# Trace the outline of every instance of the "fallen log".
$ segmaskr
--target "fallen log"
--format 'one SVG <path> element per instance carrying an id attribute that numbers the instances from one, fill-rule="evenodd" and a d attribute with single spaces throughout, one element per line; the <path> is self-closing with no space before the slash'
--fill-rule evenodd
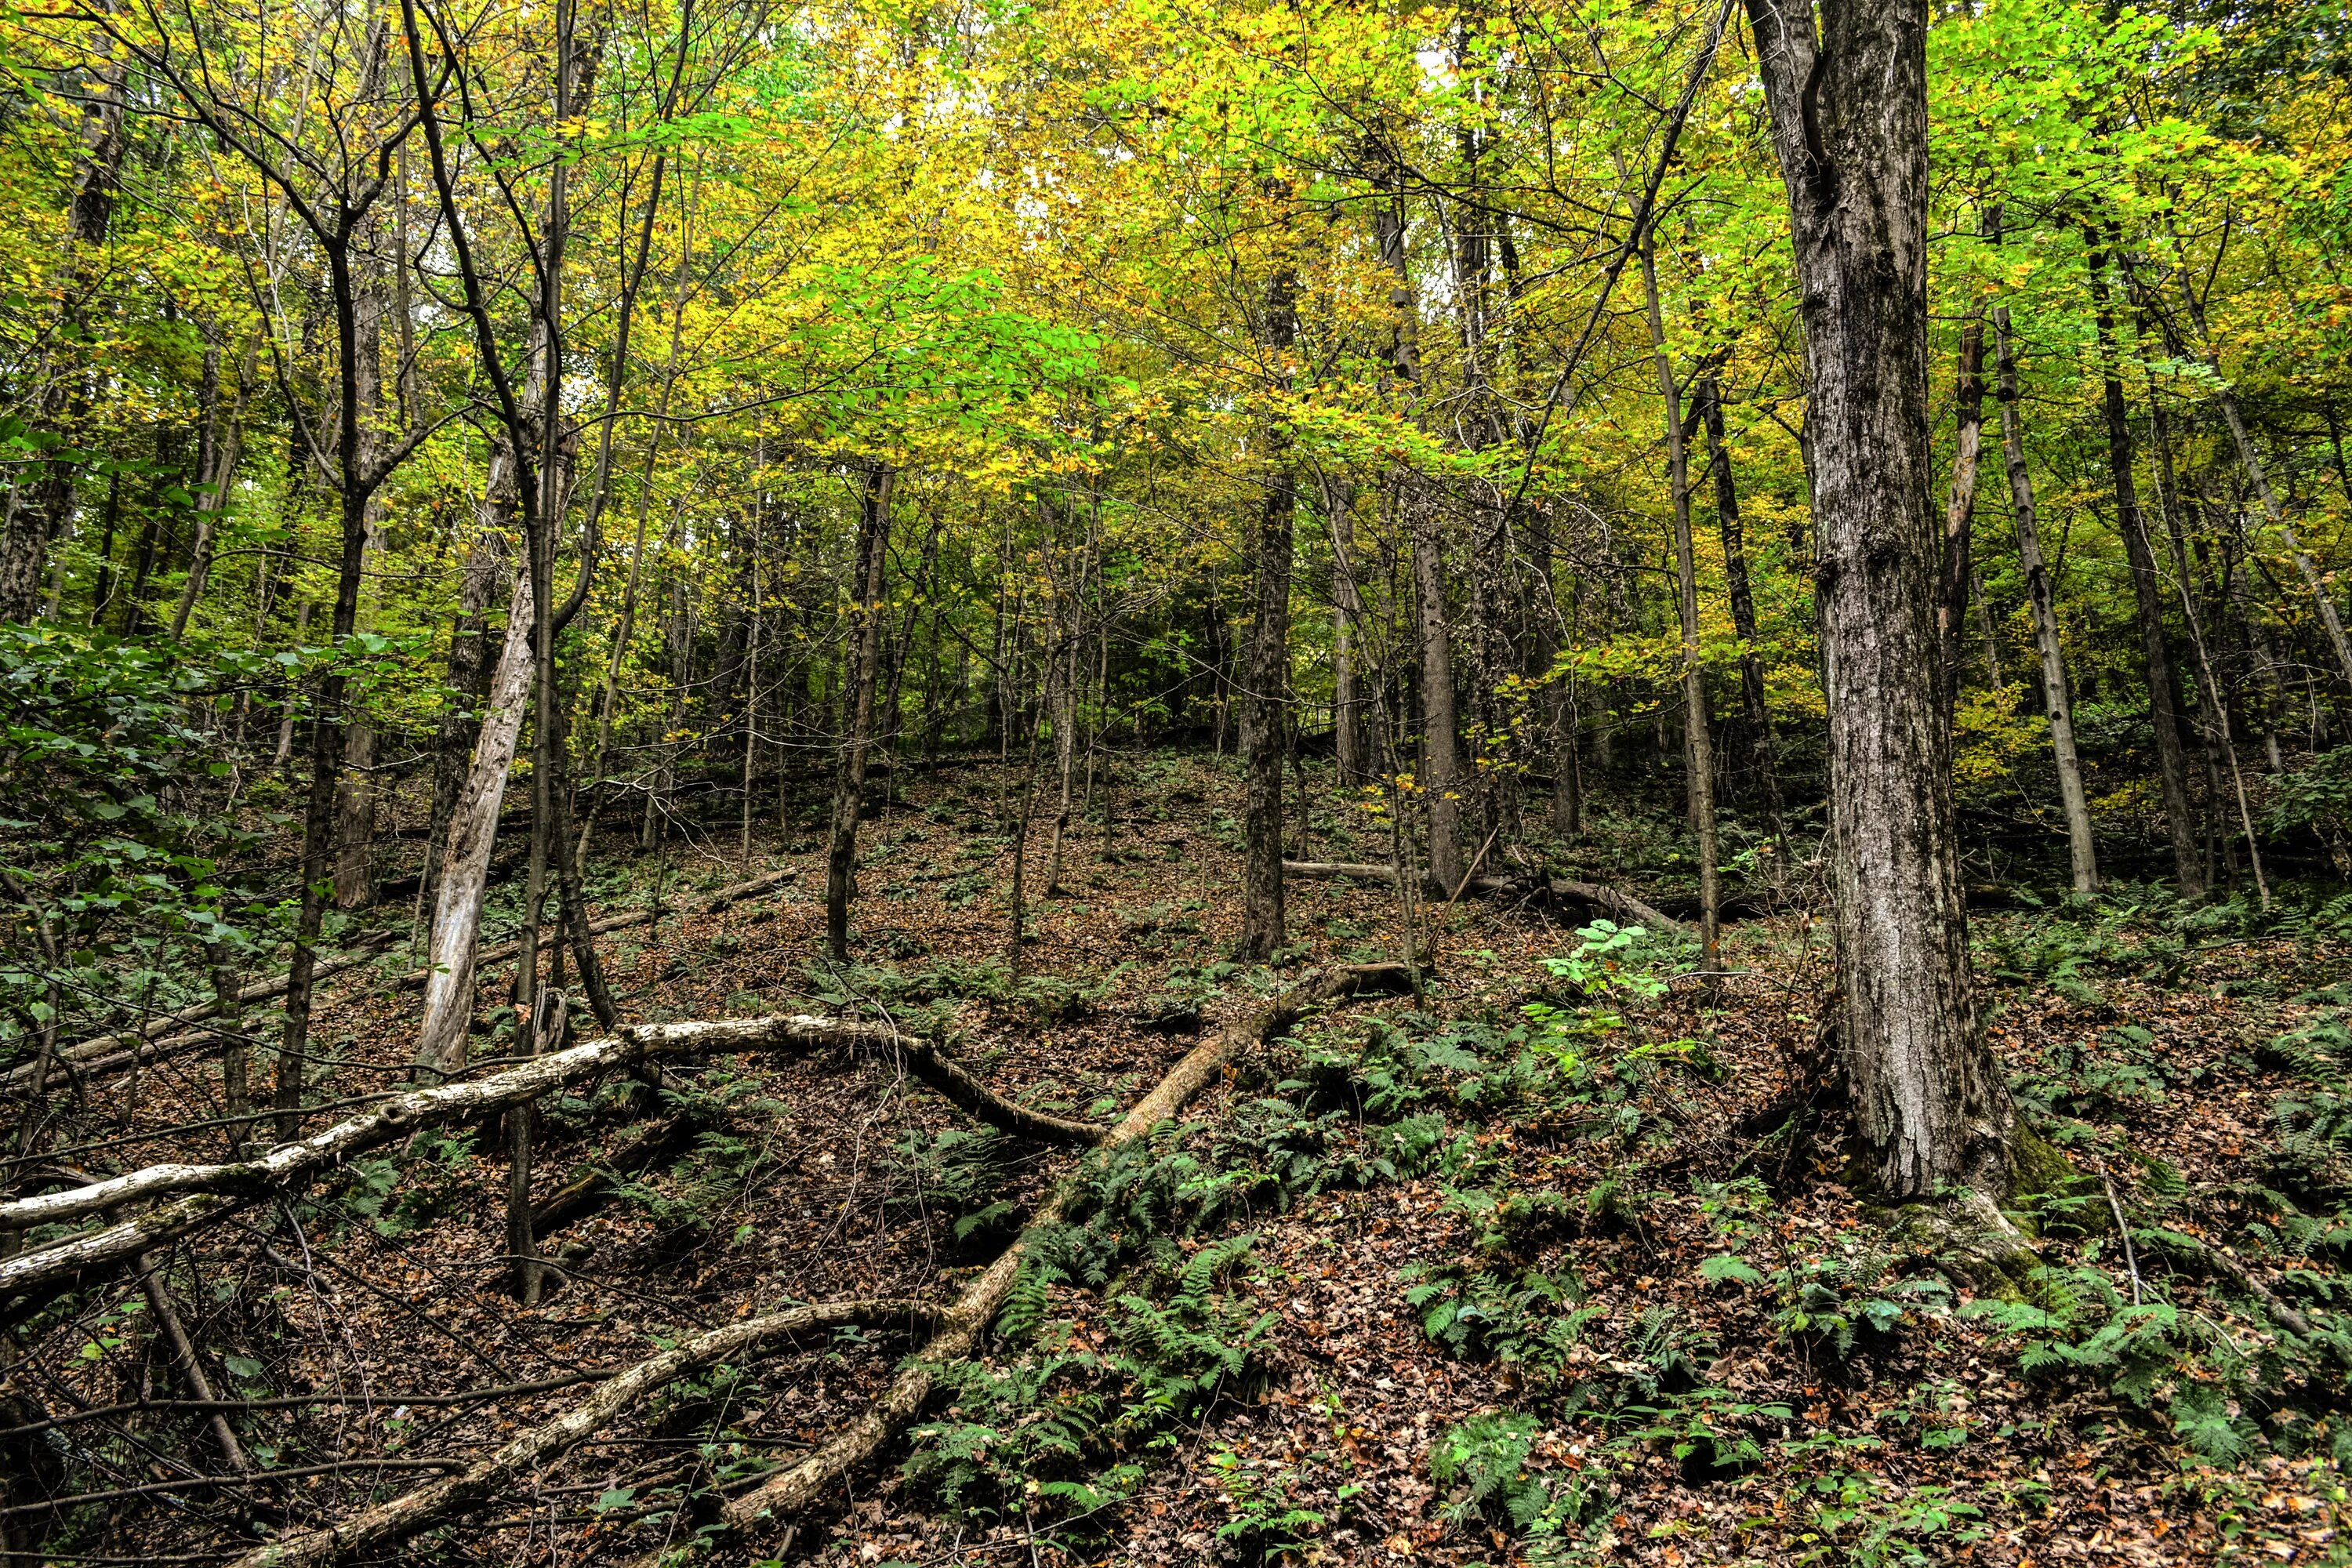
<path id="1" fill-rule="evenodd" d="M 231 1568 L 310 1568 L 409 1540 L 443 1519 L 494 1501 L 544 1464 L 604 1430 L 612 1420 L 678 1379 L 728 1358 L 758 1350 L 773 1341 L 822 1329 L 846 1326 L 919 1326 L 938 1321 L 937 1308 L 914 1300 L 886 1300 L 831 1303 L 794 1308 L 729 1324 L 693 1338 L 614 1377 L 572 1410 L 509 1441 L 492 1455 L 455 1474 L 368 1510 L 351 1521 L 266 1544 L 236 1560 Z"/>
<path id="2" fill-rule="evenodd" d="M 530 1060 L 489 1078 L 400 1093 L 372 1113 L 354 1117 L 254 1158 L 209 1165 L 158 1164 L 70 1190 L 0 1204 L 0 1233 L 79 1219 L 132 1202 L 173 1199 L 131 1219 L 0 1260 L 0 1322 L 24 1315 L 14 1297 L 72 1287 L 120 1268 L 138 1254 L 174 1242 L 236 1211 L 290 1191 L 358 1154 L 411 1136 L 423 1129 L 474 1120 L 529 1102 L 569 1083 L 652 1058 L 692 1052 L 804 1050 L 844 1044 L 884 1046 L 898 1038 L 892 1027 L 803 1015 L 643 1026 Z"/>
<path id="3" fill-rule="evenodd" d="M 1692 934 L 1685 924 L 1635 896 L 1603 885 L 1557 877 L 1537 883 L 1501 876 L 1480 876 L 1468 880 L 1465 890 L 1484 897 L 1531 891 L 1548 892 L 1552 898 L 1579 902 L 1609 914 L 1685 936 Z M 1285 876 L 1307 879 L 1349 879 L 1394 886 L 1397 874 L 1392 867 L 1376 863 L 1284 861 Z M 1451 895 L 1454 889 L 1431 885 L 1424 889 L 1441 898 Z"/>
<path id="4" fill-rule="evenodd" d="M 215 1037 L 214 1031 L 198 1030 L 173 1037 L 173 1032 L 219 1016 L 222 1006 L 216 998 L 152 1019 L 140 1028 L 78 1042 L 58 1051 L 58 1065 L 85 1076 L 110 1071 L 134 1060 L 152 1060 L 160 1050 Z M 394 941 L 395 932 L 382 929 L 362 933 L 347 952 L 314 966 L 314 982 L 366 965 Z M 288 975 L 283 974 L 245 986 L 236 994 L 239 1009 L 281 995 L 288 990 Z M 25 1064 L 0 1077 L 0 1086 L 11 1089 L 30 1082 L 36 1071 L 35 1064 Z"/>
<path id="5" fill-rule="evenodd" d="M 160 1039 L 141 1040 L 130 1034 L 101 1037 L 75 1047 L 85 1055 L 63 1057 L 68 1069 L 88 1079 L 167 1059 L 219 1038 L 218 1030 L 198 1028 Z M 801 874 L 794 866 L 723 889 L 690 910 L 669 909 L 659 911 L 665 918 L 684 913 L 705 917 L 785 883 Z M 392 942 L 394 932 L 369 932 L 370 946 L 317 967 L 317 978 L 344 973 L 367 963 Z M 591 935 L 601 935 L 652 922 L 656 917 L 654 910 L 640 910 L 592 921 Z M 217 1002 L 180 1011 L 148 1027 L 176 1026 L 218 1016 Z M 239 1006 L 283 994 L 287 979 L 282 976 L 243 989 Z M 508 942 L 482 951 L 476 959 L 477 970 L 512 961 L 520 954 L 520 942 Z M 403 973 L 388 983 L 394 993 L 422 989 L 435 971 L 429 964 Z M 0 1089 L 29 1082 L 35 1068 L 27 1063 L 0 1079 Z M 322 1007 L 349 1000 L 353 993 L 347 990 L 320 1000 Z M 102 1054 L 110 1047 L 128 1047 Z"/>
<path id="6" fill-rule="evenodd" d="M 716 1526 L 705 1527 L 706 1544 L 716 1543 L 712 1531 L 730 1532 L 803 1509 L 835 1480 L 864 1462 L 913 1419 L 929 1393 L 939 1366 L 969 1357 L 1014 1284 L 1030 1238 L 1060 1221 L 1080 1188 L 1072 1177 L 1030 1218 L 1020 1237 L 981 1275 L 946 1313 L 938 1332 L 898 1373 L 887 1391 L 856 1421 L 800 1462 L 726 1505 Z M 1213 1079 L 1234 1055 L 1290 1024 L 1310 1005 L 1345 995 L 1410 989 L 1410 972 L 1402 964 L 1341 966 L 1312 973 L 1255 1016 L 1229 1026 L 1186 1056 L 1100 1140 L 1098 1147 L 1107 1152 L 1146 1137 Z"/>

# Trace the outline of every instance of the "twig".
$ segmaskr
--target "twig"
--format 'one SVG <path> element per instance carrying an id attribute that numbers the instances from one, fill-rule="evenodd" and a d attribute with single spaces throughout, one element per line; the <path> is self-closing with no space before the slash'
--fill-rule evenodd
<path id="1" fill-rule="evenodd" d="M 2122 1244 L 2130 1278 L 2133 1305 L 2143 1305 L 2143 1289 L 2131 1236 L 2115 1188 L 2103 1158 L 2095 1163 Z"/>

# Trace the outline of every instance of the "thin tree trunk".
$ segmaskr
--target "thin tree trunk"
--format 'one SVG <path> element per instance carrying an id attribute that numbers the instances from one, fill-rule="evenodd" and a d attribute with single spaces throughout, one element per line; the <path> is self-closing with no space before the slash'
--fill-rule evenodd
<path id="1" fill-rule="evenodd" d="M 1713 480 L 1718 525 L 1725 554 L 1727 582 L 1734 625 L 1743 645 L 1740 661 L 1742 696 L 1748 725 L 1777 829 L 1782 809 L 1775 763 L 1773 731 L 1766 697 L 1761 658 L 1757 649 L 1759 628 L 1736 486 L 1727 449 L 1719 384 L 1711 374 L 1699 378 L 1696 392 Z"/>
<path id="2" fill-rule="evenodd" d="M 218 521 L 226 509 L 228 489 L 241 456 L 247 402 L 257 366 L 257 347 L 249 348 L 240 371 L 234 407 L 226 428 L 203 471 L 190 566 L 171 624 L 171 637 L 181 639 L 207 584 L 215 549 Z"/>
<path id="3" fill-rule="evenodd" d="M 2352 645 L 2328 584 L 2305 549 L 2270 483 L 2265 468 L 2247 429 L 2233 391 L 2225 379 L 2218 396 L 2236 453 L 2273 526 L 2279 531 L 2315 603 L 2340 672 L 2347 685 L 2352 685 Z M 2179 275 L 2180 289 L 2200 338 L 2207 343 L 2206 359 L 2219 378 L 2221 371 L 2212 353 L 2202 308 L 2185 268 Z"/>
<path id="4" fill-rule="evenodd" d="M 2158 500 L 2163 512 L 2179 594 L 2189 635 L 2201 710 L 2210 742 L 2209 753 L 2226 759 L 2250 864 L 2263 909 L 2270 908 L 2271 896 L 2226 704 L 2222 700 L 2201 624 L 2187 552 L 2182 500 L 2179 493 L 2168 421 L 2152 375 L 2148 381 L 2152 430 L 2158 453 Z"/>
<path id="5" fill-rule="evenodd" d="M 83 100 L 73 191 L 68 212 L 60 339 L 78 338 L 91 279 L 85 274 L 92 255 L 107 240 L 127 138 L 123 127 L 129 62 L 112 60 L 112 41 L 103 27 L 95 30 L 90 45 L 97 62 L 94 87 Z M 60 454 L 43 460 L 29 481 L 30 500 L 13 495 L 0 535 L 0 621 L 32 619 L 47 569 L 48 549 L 71 526 L 78 475 L 78 463 Z M 65 436 L 68 452 L 89 413 L 96 366 L 52 367 L 39 401 L 37 426 Z"/>
<path id="6" fill-rule="evenodd" d="M 2020 567 L 2025 578 L 2042 663 L 2044 700 L 2068 834 L 2074 890 L 2086 898 L 2098 890 L 2099 878 L 2087 800 L 2073 730 L 2071 695 L 2050 576 L 2039 538 L 2038 513 L 2023 444 L 2019 378 L 2007 308 L 1993 310 L 2003 448 L 2019 544 Z"/>
<path id="7" fill-rule="evenodd" d="M 1983 307 L 1980 301 L 1972 304 L 1962 331 L 1958 371 L 1955 451 L 1945 517 L 1937 612 L 1947 712 L 1956 704 L 1964 657 L 1963 636 L 1969 595 L 1973 583 L 1971 523 L 1975 504 L 1981 448 L 1985 344 Z M 1988 214 L 1987 227 L 1997 228 L 1999 216 Z"/>
<path id="8" fill-rule="evenodd" d="M 1699 637 L 1698 605 L 1686 446 L 1684 437 L 1680 392 L 1665 344 L 1653 235 L 1644 234 L 1639 251 L 1654 371 L 1664 406 L 1675 536 L 1685 719 L 1685 757 L 1689 812 L 1697 840 L 1703 972 L 1711 978 L 1719 971 L 1719 898 L 1712 738 Z"/>
<path id="9" fill-rule="evenodd" d="M 2088 260 L 2100 359 L 2111 479 L 2115 490 L 2118 525 L 2126 549 L 2145 653 L 2145 666 L 2167 822 L 2180 893 L 2185 898 L 2201 897 L 2205 888 L 2197 821 L 2189 789 L 2187 760 L 2179 725 L 2178 681 L 2163 626 L 2163 596 L 2136 488 L 2133 447 L 2116 353 L 2105 255 L 2095 250 Z"/>
<path id="10" fill-rule="evenodd" d="M 1331 535 L 1333 556 L 1332 595 L 1334 609 L 1332 658 L 1334 683 L 1334 745 L 1338 781 L 1341 788 L 1353 788 L 1368 776 L 1364 755 L 1361 699 L 1359 695 L 1356 645 L 1362 612 L 1360 594 L 1354 569 L 1353 483 L 1343 479 L 1324 481 L 1324 506 Z"/>
<path id="11" fill-rule="evenodd" d="M 1811 12 L 1748 0 L 1775 149 L 1790 206 L 1796 272 L 1802 294 L 1819 622 L 1827 705 L 1832 889 L 1837 917 L 1840 1022 L 1857 1125 L 1876 1184 L 1895 1198 L 1926 1198 L 1956 1184 L 1996 1195 L 2006 1190 L 2016 1114 L 1981 1027 L 1967 939 L 1935 616 L 1938 537 L 1930 508 L 1931 447 L 1927 405 L 1927 0 L 1856 0 L 1825 9 L 1818 45 Z"/>
<path id="12" fill-rule="evenodd" d="M 861 813 L 875 702 L 890 505 L 897 471 L 887 465 L 876 464 L 867 470 L 862 500 L 854 575 L 853 638 L 843 692 L 845 722 L 835 779 L 828 852 L 827 899 L 827 952 L 835 963 L 848 963 L 849 905 L 853 886 L 858 819 Z"/>
<path id="13" fill-rule="evenodd" d="M 1283 776 L 1289 679 L 1289 606 L 1297 481 L 1289 463 L 1290 440 L 1279 410 L 1268 420 L 1265 488 L 1252 547 L 1255 599 L 1247 658 L 1244 734 L 1245 773 L 1244 915 L 1236 956 L 1246 961 L 1266 961 L 1286 940 Z M 1295 346 L 1297 329 L 1297 278 L 1286 254 L 1277 259 L 1265 288 L 1263 341 L 1274 365 L 1276 393 L 1287 390 L 1286 360 Z M 1286 184 L 1267 191 L 1286 233 L 1291 195 Z"/>

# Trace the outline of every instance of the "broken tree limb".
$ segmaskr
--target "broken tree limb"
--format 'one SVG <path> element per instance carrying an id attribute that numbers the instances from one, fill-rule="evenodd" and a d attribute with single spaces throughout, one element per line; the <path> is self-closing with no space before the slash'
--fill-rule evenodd
<path id="1" fill-rule="evenodd" d="M 143 1215 L 0 1261 L 0 1304 L 21 1292 L 53 1290 L 122 1267 L 138 1255 L 200 1230 L 232 1212 L 289 1191 L 356 1155 L 410 1136 L 419 1130 L 477 1119 L 538 1098 L 568 1083 L 656 1057 L 697 1052 L 805 1050 L 845 1044 L 880 1047 L 898 1037 L 890 1027 L 802 1015 L 644 1026 L 537 1058 L 487 1079 L 403 1093 L 372 1113 L 352 1118 L 252 1159 L 210 1165 L 159 1164 L 70 1190 L 0 1204 L 0 1232 L 83 1218 L 122 1205 L 164 1197 L 174 1199 Z M 0 1320 L 12 1316 L 15 1308 L 0 1305 Z"/>
<path id="2" fill-rule="evenodd" d="M 969 1357 L 1016 1280 L 1029 1239 L 1060 1220 L 1079 1190 L 1076 1178 L 1068 1178 L 1031 1218 L 1018 1239 L 965 1289 L 929 1343 L 901 1369 L 887 1390 L 862 1416 L 800 1462 L 726 1505 L 716 1528 L 732 1532 L 764 1519 L 784 1517 L 804 1507 L 837 1479 L 866 1460 L 915 1416 L 929 1395 L 939 1366 Z M 1407 966 L 1391 963 L 1337 967 L 1311 973 L 1267 1007 L 1229 1026 L 1188 1054 L 1102 1138 L 1097 1147 L 1107 1152 L 1146 1137 L 1208 1085 L 1237 1053 L 1285 1027 L 1312 1004 L 1366 992 L 1393 993 L 1411 988 Z"/>
<path id="3" fill-rule="evenodd" d="M 1468 891 L 1484 896 L 1534 890 L 1548 891 L 1554 898 L 1578 902 L 1617 917 L 1638 921 L 1649 927 L 1686 936 L 1691 934 L 1684 923 L 1633 895 L 1606 886 L 1570 879 L 1553 878 L 1531 884 L 1504 876 L 1469 877 L 1465 885 Z M 1392 867 L 1373 863 L 1284 861 L 1285 876 L 1308 879 L 1349 879 L 1394 887 L 1397 874 Z M 1432 884 L 1429 889 L 1442 897 L 1454 890 Z"/>
<path id="4" fill-rule="evenodd" d="M 1092 1146 L 1110 1130 L 1105 1125 L 1058 1117 L 1018 1103 L 995 1092 L 926 1038 L 900 1037 L 892 1047 L 907 1073 L 976 1119 L 1013 1135 L 1060 1145 Z M 608 1161 L 572 1178 L 533 1210 L 533 1229 L 540 1236 L 569 1225 L 595 1209 L 615 1189 L 614 1173 L 641 1169 L 680 1152 L 706 1122 L 702 1114 L 688 1108 L 641 1131 L 614 1152 Z"/>
<path id="5" fill-rule="evenodd" d="M 1068 1145 L 1091 1146 L 1101 1143 L 1112 1130 L 1108 1127 L 1045 1113 L 1020 1104 L 996 1093 L 927 1040 L 908 1037 L 898 1042 L 898 1051 L 909 1074 L 971 1115 L 1007 1132 L 1042 1142 Z"/>
<path id="6" fill-rule="evenodd" d="M 368 1510 L 348 1521 L 265 1545 L 236 1560 L 231 1568 L 316 1568 L 374 1549 L 399 1544 L 448 1517 L 463 1514 L 493 1501 L 549 1461 L 603 1431 L 613 1420 L 684 1375 L 786 1337 L 839 1326 L 921 1325 L 938 1321 L 938 1309 L 918 1300 L 887 1300 L 829 1303 L 789 1309 L 723 1326 L 691 1339 L 614 1377 L 565 1414 L 509 1440 L 493 1454 L 460 1472 Z"/>

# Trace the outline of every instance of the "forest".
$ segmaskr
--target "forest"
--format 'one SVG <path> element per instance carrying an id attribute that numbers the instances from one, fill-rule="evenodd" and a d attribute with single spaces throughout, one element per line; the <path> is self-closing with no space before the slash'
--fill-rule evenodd
<path id="1" fill-rule="evenodd" d="M 0 23 L 0 1565 L 1320 1564 L 2352 1563 L 2352 16 L 2337 0 L 15 0 Z"/>

